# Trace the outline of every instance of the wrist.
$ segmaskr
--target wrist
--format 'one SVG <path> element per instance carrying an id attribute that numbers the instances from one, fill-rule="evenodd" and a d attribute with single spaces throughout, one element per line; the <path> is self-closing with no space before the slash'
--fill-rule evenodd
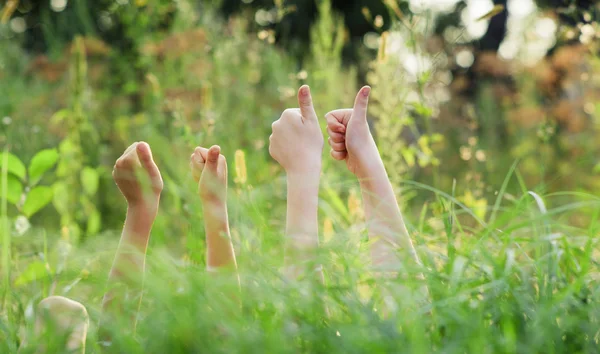
<path id="1" fill-rule="evenodd" d="M 286 169 L 286 173 L 289 181 L 290 178 L 297 179 L 308 179 L 312 180 L 320 178 L 321 170 L 321 161 L 319 160 L 318 162 L 314 162 L 309 164 L 306 164 L 300 167 Z"/>
<path id="2" fill-rule="evenodd" d="M 378 155 L 378 158 L 360 163 L 355 173 L 358 180 L 362 187 L 367 187 L 371 185 L 380 181 L 388 181 L 387 171 L 386 173 L 385 167 L 382 161 Z"/>
<path id="3" fill-rule="evenodd" d="M 159 202 L 159 198 L 153 199 L 140 200 L 128 201 L 128 207 L 127 209 L 128 213 L 133 213 L 137 215 L 142 215 L 147 218 L 148 217 L 155 218 L 158 211 Z"/>

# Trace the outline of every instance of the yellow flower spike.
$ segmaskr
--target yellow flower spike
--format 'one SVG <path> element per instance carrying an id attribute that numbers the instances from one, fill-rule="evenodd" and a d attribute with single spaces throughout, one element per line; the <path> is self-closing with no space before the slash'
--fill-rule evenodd
<path id="1" fill-rule="evenodd" d="M 160 84 L 158 79 L 154 74 L 150 73 L 149 73 L 147 74 L 146 75 L 146 79 L 150 84 L 152 88 L 152 91 L 155 96 L 158 96 L 160 93 Z"/>
<path id="2" fill-rule="evenodd" d="M 326 243 L 333 239 L 334 232 L 332 220 L 328 217 L 326 217 L 324 221 L 323 228 L 324 242 Z"/>
<path id="3" fill-rule="evenodd" d="M 379 63 L 383 63 L 387 61 L 387 41 L 389 36 L 389 32 L 386 31 L 381 34 L 380 39 L 380 44 L 378 52 L 377 59 Z"/>
<path id="4" fill-rule="evenodd" d="M 236 176 L 234 182 L 240 185 L 245 185 L 247 181 L 247 172 L 246 165 L 245 154 L 243 150 L 236 150 L 235 155 L 235 172 Z"/>
<path id="5" fill-rule="evenodd" d="M 18 7 L 19 3 L 19 0 L 8 0 L 5 5 L 2 12 L 1 16 L 0 23 L 4 24 L 8 23 L 9 20 Z"/>
<path id="6" fill-rule="evenodd" d="M 137 7 L 141 7 L 146 6 L 147 2 L 147 0 L 135 0 L 135 4 Z"/>

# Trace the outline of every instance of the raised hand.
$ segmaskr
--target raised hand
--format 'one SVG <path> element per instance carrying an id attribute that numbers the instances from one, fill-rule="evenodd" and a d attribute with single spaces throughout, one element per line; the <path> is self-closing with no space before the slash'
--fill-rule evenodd
<path id="1" fill-rule="evenodd" d="M 354 108 L 350 109 L 341 109 L 332 111 L 326 114 L 327 126 L 329 137 L 328 141 L 332 149 L 331 156 L 337 160 L 345 160 L 348 168 L 355 175 L 360 178 L 366 177 L 369 168 L 374 164 L 381 165 L 381 160 L 376 145 L 369 128 L 367 120 L 367 113 L 368 101 L 371 88 L 365 85 L 358 93 L 355 100 Z"/>
<path id="2" fill-rule="evenodd" d="M 198 191 L 203 208 L 206 240 L 207 244 L 207 269 L 213 271 L 226 267 L 232 267 L 235 271 L 237 268 L 234 249 L 232 244 L 228 219 L 227 200 L 227 175 L 228 171 L 225 157 L 220 154 L 220 147 L 215 145 L 208 149 L 198 146 L 190 158 L 190 165 L 193 177 L 198 186 Z"/>
<path id="3" fill-rule="evenodd" d="M 324 139 L 312 102 L 309 86 L 302 86 L 298 93 L 299 109 L 289 109 L 284 111 L 280 119 L 273 123 L 273 133 L 270 138 L 270 154 L 287 172 L 287 212 L 285 250 L 286 273 L 289 277 L 297 279 L 305 274 L 306 267 L 315 262 L 315 252 L 318 246 L 318 196 Z M 322 274 L 319 270 L 318 275 L 322 281 Z M 315 274 L 312 270 L 309 274 Z"/>
<path id="4" fill-rule="evenodd" d="M 163 181 L 159 170 L 153 159 L 151 150 L 148 144 L 144 142 L 136 142 L 127 148 L 120 158 L 115 163 L 112 175 L 114 180 L 122 194 L 126 199 L 130 207 L 144 207 L 156 211 L 160 194 L 163 188 Z"/>
<path id="5" fill-rule="evenodd" d="M 190 165 L 193 177 L 198 185 L 198 191 L 202 200 L 206 202 L 225 202 L 227 195 L 227 173 L 228 173 L 226 160 L 224 156 L 220 154 L 220 147 L 215 145 L 208 149 L 201 147 L 196 148 L 190 159 Z"/>
<path id="6" fill-rule="evenodd" d="M 272 124 L 272 129 L 273 133 L 270 137 L 270 144 L 269 151 L 272 157 L 285 169 L 288 174 L 300 174 L 313 173 L 320 174 L 322 155 L 324 140 L 313 105 L 309 87 L 305 85 L 301 87 L 298 93 L 298 97 L 299 109 L 286 109 L 279 119 Z"/>

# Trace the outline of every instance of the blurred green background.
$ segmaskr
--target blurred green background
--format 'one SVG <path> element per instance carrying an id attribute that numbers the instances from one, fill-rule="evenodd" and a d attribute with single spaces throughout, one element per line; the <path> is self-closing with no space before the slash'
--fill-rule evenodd
<path id="1" fill-rule="evenodd" d="M 300 84 L 310 84 L 318 115 L 352 105 L 356 90 L 365 83 L 373 87 L 369 116 L 372 129 L 415 241 L 429 270 L 449 277 L 428 277 L 434 309 L 458 291 L 508 277 L 523 292 L 535 297 L 551 319 L 555 301 L 542 302 L 541 290 L 507 268 L 512 248 L 524 252 L 515 258 L 521 270 L 545 266 L 551 252 L 574 255 L 557 259 L 556 268 L 567 273 L 547 277 L 564 283 L 551 283 L 549 293 L 569 288 L 568 295 L 578 299 L 580 289 L 595 267 L 597 204 L 595 197 L 599 191 L 600 6 L 594 0 L 314 0 L 96 0 L 0 0 L 0 146 L 3 150 L 2 232 L 3 316 L 7 351 L 15 349 L 18 331 L 27 321 L 27 307 L 52 293 L 75 297 L 90 307 L 97 308 L 126 207 L 110 176 L 114 161 L 130 143 L 143 140 L 150 143 L 166 184 L 149 251 L 159 258 L 166 252 L 171 266 L 204 264 L 203 223 L 187 163 L 194 146 L 220 144 L 229 162 L 233 237 L 242 270 L 258 273 L 281 264 L 281 234 L 285 217 L 285 176 L 267 152 L 270 127 L 284 109 L 297 106 L 295 95 Z M 461 301 L 463 318 L 492 332 L 496 314 L 513 327 L 501 327 L 506 338 L 491 344 L 439 333 L 465 330 L 453 314 L 425 319 L 423 334 L 373 327 L 407 337 L 418 348 L 483 348 L 511 352 L 521 326 L 519 301 L 530 296 L 491 294 L 479 289 Z M 357 251 L 341 239 L 362 218 L 358 187 L 344 167 L 325 156 L 320 211 L 325 249 Z M 566 329 L 543 327 L 557 351 L 597 344 L 596 317 L 575 317 L 589 337 L 565 344 Z M 502 296 L 509 314 L 471 313 L 472 295 L 492 310 Z M 545 248 L 550 234 L 563 236 L 564 249 Z M 332 256 L 337 270 L 349 268 L 348 258 Z M 545 215 L 528 191 L 544 196 Z M 500 272 L 468 273 L 469 269 L 496 269 Z M 532 352 L 548 347 L 532 339 Z M 269 343 L 276 351 L 286 341 Z M 357 338 L 378 336 L 358 331 Z M 569 236 L 590 238 L 571 243 Z M 450 280 L 459 269 L 463 280 Z M 577 262 L 577 273 L 567 272 Z M 481 255 L 486 248 L 497 253 Z M 447 338 L 457 339 L 450 347 Z"/>

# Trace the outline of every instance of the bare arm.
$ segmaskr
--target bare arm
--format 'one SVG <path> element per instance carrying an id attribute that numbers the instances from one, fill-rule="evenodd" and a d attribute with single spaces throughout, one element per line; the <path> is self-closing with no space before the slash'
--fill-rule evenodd
<path id="1" fill-rule="evenodd" d="M 163 186 L 161 174 L 153 160 L 150 148 L 146 143 L 135 143 L 126 150 L 116 163 L 113 172 L 113 177 L 117 185 L 127 201 L 128 207 L 125 221 L 121 237 L 109 275 L 106 293 L 104 297 L 102 307 L 106 316 L 101 323 L 101 338 L 108 339 L 104 322 L 111 318 L 115 319 L 132 304 L 139 308 L 142 293 L 146 253 L 152 227 L 157 214 L 160 196 Z M 135 331 L 136 319 L 134 313 L 131 320 Z"/>
<path id="2" fill-rule="evenodd" d="M 279 120 L 272 124 L 273 132 L 270 138 L 269 154 L 285 169 L 287 176 L 287 217 L 285 243 L 285 263 L 287 276 L 293 279 L 297 279 L 306 275 L 302 273 L 310 263 L 314 265 L 318 244 L 318 193 L 322 159 L 323 138 L 308 86 L 302 86 L 298 93 L 299 109 L 289 109 L 283 112 Z M 317 268 L 318 278 L 322 281 L 322 272 Z"/>
<path id="3" fill-rule="evenodd" d="M 320 169 L 308 175 L 302 174 L 288 173 L 287 202 L 286 233 L 285 245 L 286 257 L 285 261 L 288 275 L 293 278 L 297 278 L 301 276 L 307 262 L 314 262 L 315 256 L 318 246 L 318 194 L 320 174 Z M 322 273 L 317 267 L 318 276 L 322 281 Z"/>
<path id="4" fill-rule="evenodd" d="M 332 148 L 331 155 L 336 159 L 345 161 L 350 171 L 356 175 L 359 180 L 365 206 L 365 214 L 370 237 L 374 242 L 372 249 L 373 263 L 378 269 L 388 271 L 398 271 L 402 263 L 401 255 L 413 260 L 419 262 L 404 222 L 392 187 L 367 122 L 367 112 L 368 98 L 370 91 L 370 87 L 363 87 L 356 96 L 355 104 L 353 109 L 343 109 L 330 112 L 326 116 L 328 124 L 329 142 Z"/>
<path id="5" fill-rule="evenodd" d="M 209 149 L 197 147 L 191 157 L 190 164 L 194 178 L 198 185 L 198 191 L 202 205 L 204 216 L 206 241 L 207 245 L 207 269 L 212 272 L 224 268 L 233 269 L 237 274 L 237 267 L 234 249 L 232 244 L 228 218 L 227 197 L 227 163 L 225 157 L 220 154 L 220 146 L 214 146 Z"/>

